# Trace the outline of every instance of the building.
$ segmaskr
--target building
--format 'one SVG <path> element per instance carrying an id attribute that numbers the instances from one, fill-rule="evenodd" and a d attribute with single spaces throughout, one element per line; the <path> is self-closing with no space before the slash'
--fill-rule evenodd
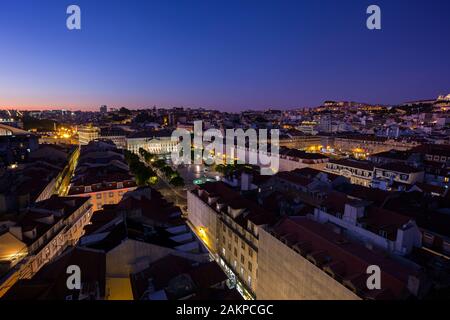
<path id="1" fill-rule="evenodd" d="M 309 167 L 317 169 L 324 169 L 329 159 L 327 156 L 321 154 L 315 153 L 309 153 L 296 149 L 290 149 L 285 147 L 281 147 L 279 151 L 279 171 L 289 171 L 306 167 Z"/>
<path id="2" fill-rule="evenodd" d="M 153 154 L 169 154 L 173 151 L 175 151 L 178 145 L 178 140 L 174 141 L 171 140 L 171 132 L 166 130 L 154 130 L 150 131 L 146 131 L 138 132 L 132 134 L 128 136 L 126 140 L 127 150 L 128 150 L 136 154 L 138 154 L 140 148 L 142 148 Z"/>
<path id="3" fill-rule="evenodd" d="M 105 298 L 105 280 L 106 256 L 103 251 L 79 247 L 68 247 L 62 254 L 46 265 L 31 279 L 21 279 L 1 298 L 8 301 L 15 300 L 85 300 L 100 300 Z M 67 268 L 74 265 L 79 266 L 81 271 L 81 289 L 69 289 L 67 286 Z"/>
<path id="4" fill-rule="evenodd" d="M 0 124 L 0 168 L 8 166 L 12 164 L 23 163 L 27 161 L 29 153 L 37 149 L 38 147 L 38 137 L 28 132 L 18 128 L 12 127 L 6 125 Z"/>
<path id="5" fill-rule="evenodd" d="M 117 204 L 125 193 L 136 188 L 136 184 L 122 153 L 112 142 L 98 141 L 93 141 L 81 148 L 78 164 L 70 184 L 68 195 L 73 196 L 81 196 L 90 197 L 95 211 L 101 209 L 103 205 L 110 204 Z"/>
<path id="6" fill-rule="evenodd" d="M 392 149 L 391 150 L 374 154 L 370 155 L 369 158 L 370 161 L 376 164 L 385 164 L 394 162 L 398 163 L 407 164 L 416 160 L 412 151 L 404 151 Z"/>
<path id="7" fill-rule="evenodd" d="M 256 203 L 245 198 L 222 182 L 207 182 L 188 193 L 188 224 L 208 249 L 214 258 L 237 286 L 239 292 L 247 299 L 255 298 L 257 283 L 257 274 L 258 238 L 259 230 L 264 226 L 275 222 L 276 218 L 274 214 L 265 210 Z"/>
<path id="8" fill-rule="evenodd" d="M 0 287 L 0 297 L 6 293 L 12 285 L 20 279 L 28 279 L 32 277 L 46 264 L 61 253 L 67 246 L 76 244 L 84 232 L 82 228 L 89 223 L 92 212 L 92 208 L 89 198 L 81 197 L 63 197 L 53 196 L 48 199 L 37 203 L 27 210 L 23 216 L 16 221 L 12 220 L 3 221 L 0 225 L 1 260 L 2 272 Z"/>
<path id="9" fill-rule="evenodd" d="M 30 152 L 28 162 L 9 169 L 0 176 L 0 213 L 9 214 L 16 214 L 30 205 L 36 202 L 48 199 L 54 194 L 64 195 L 68 192 L 68 187 L 79 153 L 79 148 L 75 146 L 41 145 L 37 150 Z"/>
<path id="10" fill-rule="evenodd" d="M 331 114 L 321 114 L 320 116 L 319 127 L 319 131 L 322 132 L 328 133 L 332 132 L 332 119 Z"/>
<path id="11" fill-rule="evenodd" d="M 332 146 L 337 152 L 352 155 L 356 158 L 366 158 L 373 154 L 388 151 L 392 149 L 401 150 L 408 150 L 418 145 L 418 144 L 412 141 L 406 141 L 389 139 L 372 135 L 355 134 L 347 135 L 349 134 L 335 136 L 332 140 Z"/>
<path id="12" fill-rule="evenodd" d="M 315 200 L 322 200 L 331 189 L 349 181 L 348 178 L 331 173 L 311 168 L 304 168 L 286 172 L 280 172 L 273 176 L 271 178 L 262 189 L 276 191 L 283 193 L 295 192 L 297 196 L 306 196 L 314 201 Z"/>
<path id="13" fill-rule="evenodd" d="M 80 246 L 97 250 L 102 250 L 106 255 L 106 263 L 105 300 L 131 300 L 136 297 L 133 291 L 134 280 L 138 279 L 129 276 L 144 272 L 155 262 L 169 255 L 173 255 L 191 260 L 198 263 L 203 263 L 208 261 L 207 251 L 181 218 L 181 210 L 164 200 L 159 192 L 149 187 L 142 187 L 126 194 L 119 204 L 105 206 L 103 210 L 95 212 L 92 218 L 92 223 L 86 227 L 86 233 L 80 242 Z M 145 279 L 144 283 L 149 284 L 148 279 Z"/>
<path id="14" fill-rule="evenodd" d="M 258 299 L 266 300 L 352 300 L 367 299 L 371 300 L 402 299 L 419 295 L 422 284 L 422 275 L 417 265 L 402 263 L 378 251 L 370 249 L 325 225 L 305 217 L 286 217 L 273 227 L 260 230 L 258 262 L 258 286 L 256 292 Z M 367 268 L 372 265 L 380 265 L 382 288 L 369 290 L 366 283 L 368 277 Z"/>
<path id="15" fill-rule="evenodd" d="M 320 136 L 316 135 L 309 135 L 297 130 L 290 130 L 285 134 L 280 134 L 279 141 L 279 147 L 285 147 L 295 149 L 305 149 L 309 148 L 313 146 L 317 146 L 317 147 L 322 145 L 322 141 Z"/>
<path id="16" fill-rule="evenodd" d="M 131 283 L 134 300 L 199 300 L 203 299 L 214 300 L 238 300 L 242 299 L 238 292 L 234 289 L 229 289 L 227 285 L 228 277 L 223 271 L 214 261 L 202 263 L 188 258 L 175 255 L 168 255 L 150 264 L 149 267 L 137 273 L 131 275 Z"/>
<path id="17" fill-rule="evenodd" d="M 94 141 L 98 139 L 100 134 L 100 129 L 91 125 L 86 125 L 88 126 L 79 126 L 77 129 L 79 141 L 80 146 L 81 145 L 86 145 L 90 143 L 88 142 Z"/>
<path id="18" fill-rule="evenodd" d="M 101 128 L 100 130 L 99 139 L 112 141 L 116 146 L 117 148 L 122 149 L 126 149 L 127 144 L 126 140 L 127 132 L 119 127 L 107 127 L 105 128 Z"/>
<path id="19" fill-rule="evenodd" d="M 371 184 L 372 187 L 387 190 L 406 190 L 406 187 L 415 183 L 424 181 L 424 169 L 414 167 L 398 163 L 389 163 L 382 165 L 375 165 L 374 169 L 373 178 Z"/>
<path id="20" fill-rule="evenodd" d="M 55 179 L 55 185 L 53 193 L 63 196 L 67 194 L 71 178 L 76 166 L 80 152 L 80 147 L 77 145 L 51 145 L 41 144 L 37 150 L 31 153 L 30 152 L 29 160 L 36 163 L 45 162 L 61 168 L 59 173 Z"/>
<path id="21" fill-rule="evenodd" d="M 330 172 L 336 174 L 343 176 L 349 179 L 351 183 L 360 185 L 368 187 L 371 183 L 373 175 L 374 166 L 371 162 L 348 159 L 341 159 L 337 160 L 331 159 L 326 165 L 324 171 Z"/>
<path id="22" fill-rule="evenodd" d="M 302 121 L 300 125 L 296 126 L 295 129 L 305 134 L 310 135 L 314 135 L 318 134 L 317 127 L 317 122 L 313 121 Z"/>
<path id="23" fill-rule="evenodd" d="M 104 114 L 108 112 L 108 107 L 106 105 L 102 105 L 100 108 L 100 113 L 103 113 Z"/>
<path id="24" fill-rule="evenodd" d="M 341 228 L 354 237 L 360 239 L 361 241 L 398 255 L 406 255 L 412 252 L 413 248 L 421 246 L 421 237 L 420 232 L 414 220 L 407 216 L 376 206 L 370 201 L 352 197 L 340 192 L 335 191 L 331 191 L 318 207 L 314 207 L 314 220 L 323 223 L 330 223 Z"/>

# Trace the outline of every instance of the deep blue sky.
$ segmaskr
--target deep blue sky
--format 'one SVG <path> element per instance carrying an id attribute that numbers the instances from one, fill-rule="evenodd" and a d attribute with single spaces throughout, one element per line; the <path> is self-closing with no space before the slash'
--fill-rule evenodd
<path id="1" fill-rule="evenodd" d="M 300 106 L 315 106 L 327 99 L 350 100 L 374 103 L 396 103 L 408 100 L 432 98 L 450 92 L 450 1 L 446 0 L 374 0 L 308 1 L 218 0 L 153 1 L 135 0 L 0 0 L 0 107 L 59 107 L 97 109 L 100 105 L 138 107 L 165 106 L 202 106 L 234 111 L 246 108 L 264 109 L 269 107 L 290 108 Z M 377 3 L 382 9 L 382 31 L 371 31 L 366 28 L 366 7 Z M 66 9 L 69 4 L 80 5 L 82 13 L 82 31 L 66 30 Z"/>

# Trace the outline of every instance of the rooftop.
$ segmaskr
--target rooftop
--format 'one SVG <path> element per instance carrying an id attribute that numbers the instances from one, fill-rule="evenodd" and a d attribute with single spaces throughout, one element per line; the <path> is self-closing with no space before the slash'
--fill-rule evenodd
<path id="1" fill-rule="evenodd" d="M 407 293 L 408 280 L 409 276 L 418 276 L 420 268 L 411 264 L 407 266 L 387 256 L 384 252 L 368 249 L 363 245 L 334 232 L 327 226 L 303 217 L 291 217 L 282 219 L 271 231 L 277 238 L 282 239 L 297 252 L 305 257 L 317 266 L 364 298 L 377 299 L 388 297 L 401 298 Z M 367 276 L 366 270 L 369 265 L 380 265 L 383 286 L 382 290 L 367 290 L 364 280 Z"/>

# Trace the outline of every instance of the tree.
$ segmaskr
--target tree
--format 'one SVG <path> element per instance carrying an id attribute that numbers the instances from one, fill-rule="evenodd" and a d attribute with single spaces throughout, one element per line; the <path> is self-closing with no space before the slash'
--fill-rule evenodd
<path id="1" fill-rule="evenodd" d="M 164 174 L 165 176 L 170 178 L 174 173 L 175 175 L 175 171 L 169 166 L 164 166 L 161 170 Z"/>
<path id="2" fill-rule="evenodd" d="M 147 162 L 151 162 L 155 160 L 156 160 L 156 156 L 148 152 L 146 152 L 146 154 L 144 156 L 145 161 Z"/>
<path id="3" fill-rule="evenodd" d="M 166 162 L 162 159 L 158 159 L 160 160 L 156 160 L 153 164 L 153 166 L 155 166 L 157 168 L 164 168 L 162 167 L 166 166 Z"/>
<path id="4" fill-rule="evenodd" d="M 135 175 L 136 183 L 140 186 L 146 185 L 153 184 L 157 183 L 157 176 L 155 172 L 151 168 L 147 167 L 144 163 L 140 161 L 137 155 L 128 151 L 124 151 L 125 160 L 126 160 L 130 168 L 130 171 Z"/>
<path id="5" fill-rule="evenodd" d="M 171 179 L 170 182 L 173 186 L 180 187 L 184 186 L 185 185 L 184 180 L 181 176 L 177 175 L 177 176 Z"/>

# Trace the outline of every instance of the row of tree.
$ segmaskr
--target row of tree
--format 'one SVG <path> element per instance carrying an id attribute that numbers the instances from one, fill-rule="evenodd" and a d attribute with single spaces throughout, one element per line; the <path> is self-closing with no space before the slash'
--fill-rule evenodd
<path id="1" fill-rule="evenodd" d="M 223 175 L 227 176 L 231 175 L 234 171 L 242 169 L 245 167 L 249 168 L 253 168 L 250 166 L 245 164 L 241 164 L 235 163 L 233 164 L 221 164 L 215 165 L 214 169 L 215 171 L 223 174 Z"/>
<path id="2" fill-rule="evenodd" d="M 156 184 L 158 180 L 157 175 L 151 168 L 145 165 L 145 163 L 141 162 L 139 156 L 125 149 L 124 153 L 126 162 L 129 164 L 130 170 L 133 174 L 135 176 L 136 182 L 139 186 L 152 185 Z"/>
<path id="3" fill-rule="evenodd" d="M 180 187 L 185 185 L 184 180 L 177 171 L 173 170 L 163 159 L 158 159 L 157 156 L 150 153 L 146 150 L 142 148 L 139 149 L 139 154 L 144 158 L 146 162 L 150 163 L 155 168 L 159 169 L 173 186 Z"/>

